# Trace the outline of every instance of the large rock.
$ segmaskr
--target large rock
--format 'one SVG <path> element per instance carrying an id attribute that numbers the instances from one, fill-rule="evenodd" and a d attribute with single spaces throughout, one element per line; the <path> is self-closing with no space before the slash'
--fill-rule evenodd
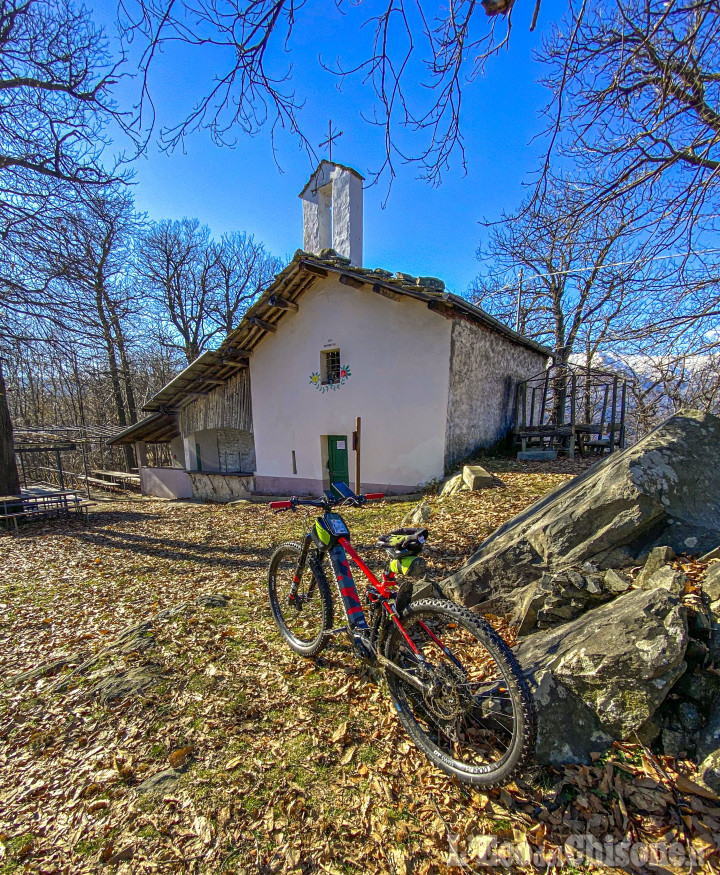
<path id="1" fill-rule="evenodd" d="M 497 612 L 514 608 L 512 590 L 540 579 L 544 573 L 580 567 L 591 560 L 600 570 L 634 563 L 654 545 L 667 545 L 677 552 L 698 554 L 716 546 L 720 540 L 720 417 L 688 410 L 672 417 L 634 446 L 614 454 L 539 501 L 493 533 L 460 571 L 443 581 L 443 587 L 465 604 Z"/>
<path id="2" fill-rule="evenodd" d="M 442 483 L 438 493 L 441 497 L 445 497 L 457 494 L 457 493 L 470 491 L 463 479 L 462 472 L 449 478 Z"/>
<path id="3" fill-rule="evenodd" d="M 476 491 L 483 488 L 494 486 L 494 478 L 486 469 L 479 465 L 463 466 L 462 477 L 464 482 L 471 491 Z"/>
<path id="4" fill-rule="evenodd" d="M 533 634 L 517 648 L 516 654 L 531 683 L 538 710 L 538 736 L 536 756 L 543 763 L 589 762 L 591 752 L 604 750 L 615 740 L 635 740 L 635 735 L 649 743 L 661 729 L 652 717 L 686 667 L 683 659 L 688 638 L 685 609 L 673 594 L 661 588 L 650 590 L 635 590 L 590 611 L 557 629 Z"/>
<path id="5" fill-rule="evenodd" d="M 720 792 L 720 750 L 716 750 L 710 754 L 699 763 L 698 768 L 698 780 L 700 784 L 713 792 L 717 796 Z"/>

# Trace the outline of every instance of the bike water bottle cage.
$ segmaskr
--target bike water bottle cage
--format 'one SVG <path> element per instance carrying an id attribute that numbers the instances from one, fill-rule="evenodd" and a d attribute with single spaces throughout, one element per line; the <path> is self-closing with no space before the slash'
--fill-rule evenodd
<path id="1" fill-rule="evenodd" d="M 392 558 L 401 558 L 405 556 L 415 556 L 421 553 L 428 536 L 428 530 L 420 528 L 402 528 L 391 532 L 378 538 L 375 546 L 384 548 Z"/>
<path id="2" fill-rule="evenodd" d="M 320 517 L 316 518 L 315 524 L 311 532 L 311 536 L 315 544 L 321 549 L 329 549 L 333 547 L 337 544 L 340 537 L 349 538 L 349 530 L 346 523 L 339 514 L 329 512 Z"/>

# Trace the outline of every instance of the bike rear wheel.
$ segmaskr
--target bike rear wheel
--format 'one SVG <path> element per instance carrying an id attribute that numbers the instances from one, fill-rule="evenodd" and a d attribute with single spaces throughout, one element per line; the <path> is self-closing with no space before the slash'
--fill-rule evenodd
<path id="1" fill-rule="evenodd" d="M 330 639 L 329 631 L 333 628 L 333 602 L 328 582 L 321 565 L 309 556 L 298 581 L 294 581 L 302 549 L 301 545 L 295 542 L 287 542 L 277 548 L 271 558 L 268 573 L 268 592 L 272 614 L 279 631 L 291 648 L 302 656 L 313 657 L 322 651 Z"/>
<path id="2" fill-rule="evenodd" d="M 535 710 L 528 684 L 511 650 L 489 624 L 466 609 L 445 599 L 426 599 L 411 604 L 402 614 L 402 626 L 425 658 L 428 667 L 423 668 L 398 629 L 394 626 L 385 641 L 385 656 L 423 682 L 427 691 L 423 693 L 390 670 L 386 670 L 387 683 L 401 722 L 413 741 L 440 769 L 466 783 L 489 788 L 507 783 L 520 769 L 532 751 L 535 740 Z M 436 639 L 442 642 L 444 649 L 438 646 Z"/>

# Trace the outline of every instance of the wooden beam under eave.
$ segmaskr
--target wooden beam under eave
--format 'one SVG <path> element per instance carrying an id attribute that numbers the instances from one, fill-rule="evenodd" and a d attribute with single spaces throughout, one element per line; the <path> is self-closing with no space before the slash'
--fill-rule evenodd
<path id="1" fill-rule="evenodd" d="M 262 319 L 258 317 L 254 316 L 249 318 L 248 321 L 252 324 L 266 331 L 277 332 L 277 325 Z"/>
<path id="2" fill-rule="evenodd" d="M 451 319 L 455 318 L 458 315 L 451 306 L 441 302 L 431 301 L 427 305 L 429 310 L 436 312 L 446 318 Z"/>
<path id="3" fill-rule="evenodd" d="M 239 360 L 225 363 L 221 366 L 224 370 L 228 369 L 235 370 L 245 369 L 249 367 L 249 362 L 246 358 L 245 360 Z"/>
<path id="4" fill-rule="evenodd" d="M 216 351 L 218 355 L 221 358 L 229 355 L 235 357 L 251 357 L 254 351 L 247 349 L 231 347 Z"/>
<path id="5" fill-rule="evenodd" d="M 324 277 L 328 277 L 328 271 L 323 268 L 312 265 L 307 263 L 301 262 L 299 265 L 299 269 L 307 273 L 313 274 L 315 276 Z"/>
<path id="6" fill-rule="evenodd" d="M 223 379 L 211 378 L 204 378 L 200 381 L 203 383 L 219 386 L 225 385 L 227 381 Z"/>
<path id="7" fill-rule="evenodd" d="M 388 289 L 380 284 L 376 283 L 372 287 L 372 291 L 378 294 L 391 300 L 400 301 L 403 296 Z"/>
<path id="8" fill-rule="evenodd" d="M 353 288 L 360 288 L 366 285 L 364 281 L 354 276 L 347 274 L 341 274 L 339 277 L 339 281 L 343 284 Z"/>
<path id="9" fill-rule="evenodd" d="M 297 312 L 299 308 L 297 303 L 276 295 L 271 295 L 266 302 L 268 306 L 274 307 L 278 309 L 287 311 L 288 310 Z"/>

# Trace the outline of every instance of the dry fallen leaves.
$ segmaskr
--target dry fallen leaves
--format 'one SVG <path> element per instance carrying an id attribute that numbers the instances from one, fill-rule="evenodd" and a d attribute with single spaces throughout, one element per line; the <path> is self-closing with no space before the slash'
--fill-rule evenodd
<path id="1" fill-rule="evenodd" d="M 53 665 L 6 691 L 0 702 L 0 834 L 5 864 L 46 872 L 96 873 L 99 863 L 126 864 L 126 871 L 294 871 L 445 874 L 450 831 L 466 849 L 481 834 L 501 835 L 522 845 L 553 851 L 577 830 L 619 838 L 629 835 L 697 842 L 711 867 L 717 860 L 712 837 L 720 833 L 720 802 L 699 793 L 690 764 L 661 761 L 675 786 L 671 788 L 639 748 L 623 744 L 591 765 L 532 771 L 505 790 L 483 794 L 446 779 L 406 740 L 382 689 L 363 674 L 340 639 L 313 665 L 293 655 L 274 631 L 265 600 L 264 573 L 273 543 L 297 535 L 303 518 L 272 517 L 264 506 L 221 507 L 137 500 L 104 504 L 86 526 L 74 520 L 26 526 L 19 537 L 0 535 L 0 632 L 3 678 Z M 501 475 L 506 487 L 446 500 L 429 499 L 437 511 L 430 524 L 429 567 L 440 576 L 459 566 L 490 531 L 570 475 L 515 467 Z M 88 692 L 94 675 L 152 667 L 163 679 L 143 694 L 101 706 Z M 374 536 L 397 525 L 412 505 L 387 503 L 354 512 L 350 520 L 357 544 L 372 545 Z M 152 623 L 149 648 L 115 649 L 87 671 L 70 674 L 127 628 L 184 603 L 188 607 Z M 151 796 L 137 795 L 140 782 L 169 768 L 186 769 L 179 781 Z M 231 594 L 229 608 L 194 609 L 194 599 L 202 592 Z M 50 683 L 71 678 L 65 693 L 50 693 Z M 513 633 L 500 617 L 492 620 L 509 639 Z"/>

